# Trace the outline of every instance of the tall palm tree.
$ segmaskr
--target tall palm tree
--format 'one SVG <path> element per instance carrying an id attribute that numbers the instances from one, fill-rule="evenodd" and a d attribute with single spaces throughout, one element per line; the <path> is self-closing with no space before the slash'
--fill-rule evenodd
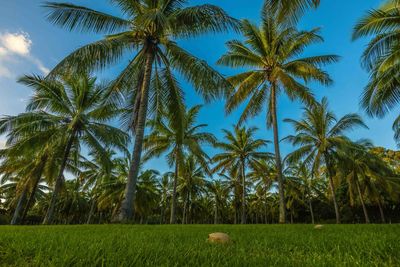
<path id="1" fill-rule="evenodd" d="M 287 14 L 280 18 L 284 10 L 275 11 L 270 5 L 265 5 L 262 11 L 262 20 L 259 27 L 247 20 L 243 20 L 240 29 L 246 41 L 232 40 L 227 43 L 228 52 L 219 59 L 218 63 L 224 65 L 237 68 L 248 68 L 248 70 L 233 76 L 228 79 L 236 89 L 227 102 L 226 109 L 229 113 L 247 100 L 247 104 L 240 119 L 240 123 L 260 113 L 267 106 L 267 125 L 273 128 L 276 164 L 278 172 L 278 177 L 280 201 L 280 222 L 285 223 L 285 210 L 283 177 L 279 141 L 277 110 L 277 96 L 283 92 L 292 100 L 298 99 L 307 104 L 311 104 L 315 101 L 313 95 L 308 87 L 300 82 L 308 83 L 314 81 L 328 86 L 332 82 L 328 74 L 319 67 L 338 60 L 337 56 L 329 55 L 306 57 L 300 56 L 307 46 L 323 41 L 322 37 L 318 35 L 319 28 L 308 31 L 299 31 L 289 24 L 285 23 L 291 18 Z"/>
<path id="2" fill-rule="evenodd" d="M 363 54 L 362 59 L 363 65 L 370 73 L 370 81 L 364 90 L 361 102 L 362 107 L 366 110 L 369 115 L 376 115 L 381 117 L 394 108 L 399 103 L 400 89 L 399 77 L 398 69 L 400 65 L 399 43 L 400 37 L 400 14 L 399 10 L 400 6 L 400 1 L 396 0 L 386 0 L 384 4 L 379 8 L 368 11 L 358 22 L 354 28 L 353 39 L 358 39 L 362 37 L 373 36 Z"/>
<path id="3" fill-rule="evenodd" d="M 323 162 L 326 166 L 330 189 L 334 205 L 336 217 L 336 222 L 340 224 L 340 219 L 339 208 L 337 203 L 335 189 L 333 180 L 335 173 L 334 165 L 338 150 L 354 145 L 345 135 L 346 131 L 352 130 L 357 127 L 362 127 L 367 128 L 360 116 L 356 114 L 348 114 L 339 119 L 328 109 L 328 102 L 326 98 L 323 98 L 321 103 L 317 103 L 310 107 L 304 108 L 302 119 L 298 121 L 291 119 L 285 119 L 285 121 L 291 124 L 297 133 L 293 135 L 284 138 L 296 146 L 300 146 L 298 149 L 288 155 L 289 162 L 297 162 L 301 159 L 304 159 L 304 164 L 311 165 L 313 173 L 317 173 L 319 168 Z"/>
<path id="4" fill-rule="evenodd" d="M 57 142 L 62 138 L 62 154 L 59 169 L 55 182 L 53 193 L 49 207 L 43 223 L 48 224 L 53 223 L 54 211 L 58 195 L 61 189 L 64 178 L 64 170 L 73 150 L 75 160 L 82 144 L 101 159 L 107 160 L 106 151 L 103 145 L 124 149 L 128 137 L 123 131 L 104 123 L 115 117 L 119 113 L 113 104 L 104 104 L 104 98 L 106 91 L 103 85 L 96 85 L 96 79 L 82 73 L 50 80 L 37 76 L 26 76 L 20 79 L 20 82 L 32 88 L 34 92 L 31 100 L 27 107 L 27 112 L 14 116 L 9 116 L 2 119 L 0 126 L 8 135 L 12 139 L 18 139 L 20 135 L 25 135 L 29 132 L 42 137 L 49 144 Z"/>
<path id="5" fill-rule="evenodd" d="M 225 142 L 216 142 L 215 147 L 223 151 L 215 155 L 212 160 L 216 165 L 213 170 L 225 172 L 232 168 L 239 171 L 237 172 L 241 174 L 237 176 L 241 178 L 242 194 L 242 204 L 241 223 L 246 224 L 246 169 L 256 160 L 265 159 L 271 156 L 270 153 L 264 152 L 260 152 L 260 149 L 265 148 L 268 142 L 264 140 L 255 138 L 254 135 L 257 129 L 253 127 L 249 128 L 235 126 L 233 132 L 223 129 Z"/>
<path id="6" fill-rule="evenodd" d="M 199 105 L 191 108 L 184 113 L 180 121 L 177 121 L 173 115 L 169 114 L 164 118 L 152 120 L 148 123 L 152 129 L 152 133 L 145 137 L 144 146 L 146 152 L 145 159 L 153 157 L 158 157 L 165 153 L 169 165 L 171 166 L 175 165 L 175 175 L 173 185 L 171 212 L 170 223 L 176 223 L 176 210 L 178 178 L 180 174 L 185 154 L 191 154 L 200 165 L 207 171 L 209 170 L 208 165 L 209 157 L 204 151 L 202 146 L 207 145 L 211 145 L 215 143 L 215 138 L 212 134 L 205 132 L 201 132 L 202 128 L 206 127 L 206 124 L 196 124 L 196 120 L 201 107 Z"/>
<path id="7" fill-rule="evenodd" d="M 129 125 L 135 138 L 130 170 L 128 180 L 120 213 L 120 220 L 129 220 L 133 215 L 132 207 L 141 157 L 144 132 L 148 110 L 148 103 L 151 98 L 153 111 L 160 111 L 160 106 L 165 107 L 179 119 L 182 114 L 182 91 L 174 75 L 174 71 L 178 72 L 191 83 L 194 87 L 207 101 L 224 94 L 229 87 L 224 78 L 213 69 L 209 65 L 178 46 L 174 39 L 194 37 L 209 32 L 220 32 L 236 26 L 237 22 L 225 13 L 221 8 L 207 4 L 195 6 L 186 6 L 187 0 L 113 0 L 112 3 L 119 7 L 124 16 L 114 16 L 88 8 L 71 4 L 51 2 L 44 4 L 48 11 L 48 18 L 52 23 L 68 29 L 107 34 L 102 40 L 83 46 L 72 53 L 59 63 L 52 72 L 79 67 L 94 68 L 103 68 L 119 61 L 124 54 L 129 54 L 130 62 L 126 68 L 118 75 L 113 85 L 116 92 L 127 91 L 131 97 L 130 106 L 132 111 L 129 120 Z"/>

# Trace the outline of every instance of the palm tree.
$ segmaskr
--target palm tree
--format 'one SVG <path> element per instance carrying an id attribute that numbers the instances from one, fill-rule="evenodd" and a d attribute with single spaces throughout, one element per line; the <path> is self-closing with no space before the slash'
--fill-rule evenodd
<path id="1" fill-rule="evenodd" d="M 381 158 L 370 152 L 373 147 L 372 143 L 367 140 L 360 140 L 350 147 L 339 153 L 343 163 L 340 167 L 345 180 L 348 184 L 350 199 L 350 203 L 354 204 L 357 195 L 362 207 L 366 224 L 370 223 L 370 220 L 365 202 L 366 202 L 366 195 L 371 195 L 371 200 L 375 200 L 376 192 L 372 192 L 378 189 L 373 185 L 380 183 L 380 196 L 384 193 L 390 193 L 392 187 L 399 183 L 393 171 Z"/>
<path id="2" fill-rule="evenodd" d="M 118 110 L 111 104 L 104 104 L 104 98 L 106 91 L 104 87 L 96 84 L 96 80 L 83 73 L 70 76 L 66 76 L 51 80 L 36 76 L 26 76 L 20 79 L 21 83 L 30 87 L 35 91 L 27 108 L 27 112 L 14 116 L 3 117 L 0 127 L 6 131 L 10 139 L 18 139 L 20 135 L 26 135 L 30 132 L 38 136 L 42 136 L 41 141 L 46 140 L 47 144 L 59 143 L 61 138 L 63 143 L 62 148 L 63 153 L 61 157 L 59 169 L 55 182 L 53 193 L 49 207 L 43 223 L 50 225 L 53 221 L 54 211 L 58 195 L 61 189 L 64 178 L 64 172 L 67 162 L 74 151 L 74 158 L 77 159 L 81 145 L 85 145 L 93 154 L 106 161 L 106 151 L 102 144 L 112 147 L 124 148 L 127 141 L 127 135 L 120 130 L 104 123 L 118 115 Z"/>
<path id="3" fill-rule="evenodd" d="M 317 193 L 319 197 L 321 195 L 318 190 L 318 186 L 321 180 L 317 178 L 319 177 L 313 173 L 310 167 L 300 162 L 296 164 L 289 166 L 288 170 L 289 174 L 292 178 L 292 181 L 297 182 L 297 187 L 301 188 L 301 192 L 304 199 L 304 205 L 308 205 L 309 213 L 310 211 L 311 223 L 314 224 L 315 222 L 315 218 L 313 206 L 313 199 Z"/>
<path id="4" fill-rule="evenodd" d="M 102 159 L 95 155 L 92 160 L 84 159 L 80 166 L 79 175 L 77 178 L 82 184 L 82 190 L 87 191 L 90 198 L 90 209 L 86 224 L 90 224 L 92 220 L 95 211 L 98 203 L 98 199 L 101 192 L 100 186 L 105 183 L 113 179 L 112 177 L 116 175 L 114 165 L 116 162 L 112 160 L 115 153 L 111 150 L 107 150 L 107 160 Z"/>
<path id="5" fill-rule="evenodd" d="M 398 68 L 400 63 L 399 49 L 398 49 L 400 37 L 399 33 L 400 27 L 400 15 L 399 11 L 400 5 L 400 1 L 396 0 L 386 0 L 384 4 L 379 8 L 368 11 L 358 22 L 354 28 L 353 39 L 356 39 L 367 36 L 373 36 L 363 54 L 362 59 L 363 65 L 370 73 L 370 81 L 364 90 L 361 102 L 362 107 L 366 110 L 369 115 L 376 115 L 381 117 L 394 108 L 399 102 L 400 89 Z"/>
<path id="6" fill-rule="evenodd" d="M 238 223 L 240 215 L 241 198 L 242 192 L 241 192 L 243 187 L 240 180 L 241 175 L 240 174 L 241 170 L 237 168 L 241 166 L 232 166 L 227 169 L 225 169 L 221 172 L 217 173 L 221 178 L 222 183 L 223 187 L 227 190 L 229 197 L 230 205 L 233 209 L 233 223 L 236 224 Z"/>
<path id="7" fill-rule="evenodd" d="M 265 5 L 262 11 L 262 21 L 260 27 L 247 20 L 243 20 L 240 29 L 246 41 L 232 40 L 227 43 L 228 52 L 219 59 L 218 63 L 224 65 L 237 68 L 249 68 L 249 70 L 233 76 L 228 79 L 237 90 L 230 97 L 226 106 L 227 112 L 231 112 L 248 99 L 247 104 L 240 118 L 240 123 L 260 113 L 266 105 L 267 109 L 267 127 L 273 127 L 276 164 L 278 173 L 280 204 L 280 223 L 285 223 L 284 187 L 283 183 L 282 166 L 279 143 L 277 108 L 277 96 L 283 92 L 292 100 L 298 99 L 307 104 L 313 104 L 314 98 L 310 89 L 298 80 L 302 80 L 306 83 L 315 81 L 327 86 L 332 82 L 328 74 L 320 69 L 321 66 L 338 61 L 338 56 L 328 55 L 308 57 L 299 57 L 308 45 L 324 41 L 318 34 L 319 29 L 314 29 L 310 31 L 297 31 L 294 27 L 287 24 L 291 17 L 285 14 L 282 19 L 280 17 L 285 10 L 276 11 L 269 5 Z"/>
<path id="8" fill-rule="evenodd" d="M 289 16 L 291 21 L 295 22 L 303 15 L 305 11 L 311 8 L 316 8 L 320 5 L 320 0 L 265 0 L 264 5 L 269 5 L 272 10 L 276 10 L 280 15 L 278 18 L 282 20 L 286 20 L 285 16 Z"/>
<path id="9" fill-rule="evenodd" d="M 138 196 L 135 200 L 135 210 L 138 212 L 134 214 L 140 217 L 140 223 L 143 223 L 146 218 L 150 215 L 154 213 L 157 208 L 160 201 L 160 194 L 158 186 L 159 184 L 159 173 L 154 170 L 145 170 L 140 174 L 138 178 L 137 195 Z"/>
<path id="10" fill-rule="evenodd" d="M 171 196 L 170 192 L 171 186 L 171 182 L 175 174 L 172 172 L 166 172 L 161 176 L 161 180 L 159 184 L 159 189 L 161 196 L 160 205 L 161 207 L 160 222 L 162 225 L 165 221 L 165 215 L 169 201 Z"/>
<path id="11" fill-rule="evenodd" d="M 274 162 L 272 155 L 271 158 L 266 160 L 264 159 L 255 161 L 251 163 L 251 171 L 248 175 L 250 179 L 255 186 L 257 200 L 261 201 L 262 199 L 264 202 L 264 218 L 266 224 L 268 220 L 267 216 L 268 210 L 268 199 L 270 195 L 271 190 L 276 188 L 274 188 L 277 181 L 277 175 L 276 168 Z"/>
<path id="12" fill-rule="evenodd" d="M 175 165 L 175 175 L 173 185 L 171 212 L 170 223 L 172 224 L 176 222 L 176 210 L 178 178 L 180 174 L 185 154 L 191 154 L 200 165 L 207 171 L 209 170 L 208 165 L 209 158 L 202 148 L 203 145 L 211 145 L 215 143 L 215 138 L 212 134 L 205 132 L 199 132 L 208 125 L 204 124 L 195 125 L 201 106 L 198 105 L 191 108 L 185 112 L 180 121 L 177 121 L 173 115 L 169 114 L 164 118 L 152 120 L 148 123 L 152 129 L 152 133 L 145 137 L 144 146 L 146 152 L 145 159 L 148 159 L 152 157 L 158 157 L 165 153 L 169 165 L 171 166 Z"/>
<path id="13" fill-rule="evenodd" d="M 242 204 L 241 223 L 246 224 L 246 169 L 256 160 L 265 159 L 271 156 L 270 153 L 260 152 L 260 149 L 266 146 L 268 142 L 261 139 L 255 139 L 254 135 L 257 129 L 253 127 L 246 129 L 245 127 L 235 126 L 233 132 L 223 129 L 225 142 L 218 142 L 214 145 L 223 151 L 223 152 L 217 154 L 213 157 L 212 161 L 216 163 L 213 171 L 220 171 L 225 172 L 232 168 L 238 171 L 241 174 L 237 176 L 242 178 L 241 184 L 242 188 Z"/>
<path id="14" fill-rule="evenodd" d="M 340 219 L 339 208 L 336 199 L 333 178 L 335 174 L 334 165 L 338 150 L 354 145 L 345 135 L 345 132 L 357 127 L 367 127 L 360 116 L 356 114 L 348 114 L 339 119 L 328 109 L 328 101 L 324 97 L 321 102 L 313 105 L 312 107 L 304 108 L 303 118 L 298 121 L 291 119 L 284 120 L 291 124 L 297 133 L 293 135 L 284 138 L 296 146 L 300 146 L 298 149 L 288 155 L 289 162 L 297 162 L 301 159 L 304 159 L 304 164 L 312 166 L 312 171 L 316 174 L 322 162 L 324 162 L 327 170 L 327 174 L 329 181 L 330 189 L 334 205 L 336 217 L 336 222 L 340 224 Z"/>
<path id="15" fill-rule="evenodd" d="M 182 221 L 182 224 L 190 223 L 190 217 L 192 209 L 192 203 L 201 193 L 205 191 L 206 187 L 205 176 L 206 178 L 206 172 L 202 166 L 198 163 L 193 155 L 188 155 L 184 161 L 183 166 L 180 177 L 180 182 L 178 190 L 184 201 Z"/>
<path id="16" fill-rule="evenodd" d="M 220 8 L 208 4 L 186 7 L 187 0 L 139 0 L 135 1 L 115 0 L 113 3 L 125 14 L 121 17 L 111 15 L 88 8 L 64 3 L 46 3 L 45 6 L 49 12 L 47 18 L 53 23 L 70 30 L 79 30 L 107 34 L 102 40 L 81 47 L 68 56 L 55 67 L 51 74 L 67 69 L 79 67 L 92 68 L 103 68 L 119 61 L 124 54 L 130 54 L 131 61 L 115 80 L 113 87 L 116 92 L 129 91 L 131 112 L 129 119 L 129 125 L 135 138 L 130 170 L 119 217 L 123 220 L 129 220 L 133 215 L 132 205 L 134 198 L 141 157 L 144 132 L 148 110 L 148 103 L 151 98 L 153 111 L 159 112 L 164 106 L 179 120 L 182 113 L 182 91 L 174 75 L 174 71 L 178 72 L 192 84 L 195 88 L 207 101 L 225 94 L 225 90 L 229 87 L 224 78 L 203 61 L 194 56 L 177 45 L 174 39 L 194 37 L 209 32 L 220 32 L 236 26 L 237 22 L 229 16 Z"/>
<path id="17" fill-rule="evenodd" d="M 208 192 L 211 194 L 214 201 L 214 224 L 216 224 L 221 223 L 219 219 L 223 209 L 225 207 L 227 198 L 228 198 L 228 189 L 221 180 L 213 180 L 210 182 L 206 183 L 207 189 L 208 187 Z"/>

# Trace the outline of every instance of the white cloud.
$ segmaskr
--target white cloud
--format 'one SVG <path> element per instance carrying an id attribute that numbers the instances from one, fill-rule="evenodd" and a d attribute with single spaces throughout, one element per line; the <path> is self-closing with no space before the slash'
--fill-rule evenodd
<path id="1" fill-rule="evenodd" d="M 5 49 L 7 49 L 9 52 L 21 55 L 28 55 L 30 51 L 30 48 L 32 44 L 32 42 L 29 38 L 28 34 L 27 34 L 23 32 L 21 33 L 7 33 L 0 35 L 0 41 Z"/>
<path id="2" fill-rule="evenodd" d="M 48 74 L 49 71 L 40 60 L 31 54 L 31 47 L 33 43 L 28 34 L 24 32 L 10 33 L 0 33 L 0 77 L 10 78 L 14 75 L 12 75 L 11 67 L 15 67 L 15 58 L 23 59 L 27 60 L 34 64 L 43 74 Z"/>

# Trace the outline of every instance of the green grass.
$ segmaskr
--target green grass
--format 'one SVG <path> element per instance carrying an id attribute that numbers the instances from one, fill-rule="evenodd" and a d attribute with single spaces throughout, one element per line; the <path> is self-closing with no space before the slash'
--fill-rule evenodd
<path id="1" fill-rule="evenodd" d="M 203 226 L 199 225 L 179 226 L 98 225 L 100 226 L 24 226 L 18 227 L 0 226 L 0 266 L 13 266 L 400 266 L 400 225 L 327 225 L 321 230 L 316 230 L 310 225 L 293 225 Z M 227 232 L 235 242 L 229 245 L 210 244 L 206 242 L 208 234 L 215 231 Z"/>

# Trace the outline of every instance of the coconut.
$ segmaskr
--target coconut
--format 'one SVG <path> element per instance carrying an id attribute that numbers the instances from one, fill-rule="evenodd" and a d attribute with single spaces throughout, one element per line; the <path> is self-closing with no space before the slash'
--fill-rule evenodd
<path id="1" fill-rule="evenodd" d="M 213 243 L 226 244 L 231 242 L 230 236 L 224 233 L 220 233 L 218 232 L 216 233 L 212 233 L 208 235 L 208 237 L 207 241 L 211 243 Z"/>
<path id="2" fill-rule="evenodd" d="M 315 229 L 319 230 L 323 228 L 324 226 L 319 224 L 317 225 L 315 225 L 314 228 Z"/>

